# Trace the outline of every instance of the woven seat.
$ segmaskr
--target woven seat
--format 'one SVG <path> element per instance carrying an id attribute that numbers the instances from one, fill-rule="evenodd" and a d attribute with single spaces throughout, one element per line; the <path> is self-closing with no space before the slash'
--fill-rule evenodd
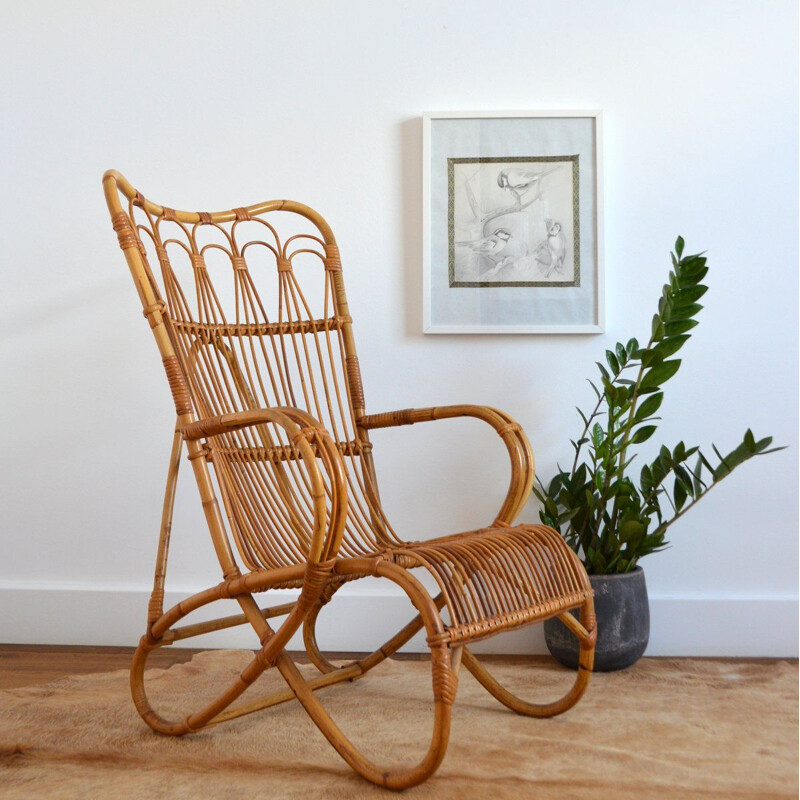
<path id="1" fill-rule="evenodd" d="M 451 712 L 462 662 L 491 694 L 517 713 L 543 718 L 568 710 L 586 691 L 592 667 L 596 634 L 591 587 L 581 563 L 556 532 L 540 525 L 513 525 L 530 494 L 534 476 L 532 448 L 520 426 L 500 410 L 467 404 L 368 414 L 339 252 L 332 230 L 317 212 L 297 202 L 281 200 L 219 212 L 182 212 L 147 200 L 118 173 L 109 171 L 102 181 L 112 222 L 161 357 L 175 407 L 176 417 L 147 624 L 132 664 L 131 683 L 135 707 L 154 731 L 179 736 L 296 698 L 345 761 L 365 779 L 395 790 L 421 783 L 437 769 L 447 748 Z M 392 528 L 380 500 L 369 431 L 454 418 L 470 418 L 491 426 L 508 452 L 512 471 L 505 500 L 489 526 L 422 542 L 408 542 Z M 373 764 L 349 741 L 320 703 L 317 690 L 366 675 L 423 629 L 431 652 L 434 726 L 427 754 L 415 766 L 386 768 Z M 145 689 L 145 665 L 151 651 L 194 636 L 243 624 L 251 625 L 260 644 L 251 663 L 218 698 L 177 720 L 167 720 L 153 709 Z M 580 669 L 568 694 L 550 703 L 526 703 L 496 682 L 465 645 L 469 643 L 557 615 L 580 641 Z M 340 667 L 332 664 L 319 649 L 315 631 L 320 612 L 344 584 L 369 576 L 391 580 L 407 594 L 412 607 L 410 622 L 366 657 Z M 222 575 L 221 582 L 164 610 L 164 594 L 177 475 L 184 452 L 191 466 Z M 267 697 L 233 705 L 267 668 L 279 670 L 289 688 Z M 187 614 L 222 599 L 235 599 L 242 613 L 199 623 L 177 625 Z M 321 674 L 306 680 L 285 649 L 292 637 L 301 630 L 307 654 Z M 257 595 L 286 587 L 300 590 L 297 600 L 261 607 Z M 439 589 L 431 595 L 418 577 L 426 570 Z"/>
<path id="2" fill-rule="evenodd" d="M 434 576 L 441 591 L 449 616 L 446 631 L 448 642 L 461 643 L 486 638 L 498 632 L 547 618 L 582 604 L 593 595 L 586 574 L 580 562 L 558 534 L 548 527 L 540 526 L 497 527 L 416 543 L 392 550 L 393 561 L 407 568 L 424 567 Z"/>

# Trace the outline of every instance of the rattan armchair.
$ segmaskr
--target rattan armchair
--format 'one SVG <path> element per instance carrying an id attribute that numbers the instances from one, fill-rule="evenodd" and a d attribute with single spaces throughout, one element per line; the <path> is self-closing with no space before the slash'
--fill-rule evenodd
<path id="1" fill-rule="evenodd" d="M 135 654 L 130 675 L 134 702 L 145 722 L 161 734 L 179 735 L 297 698 L 326 738 L 354 770 L 376 785 L 403 790 L 432 776 L 445 755 L 461 663 L 492 695 L 515 712 L 535 717 L 551 717 L 572 707 L 586 690 L 592 668 L 596 635 L 591 586 L 582 565 L 555 531 L 540 525 L 512 525 L 531 491 L 534 467 L 531 447 L 519 425 L 497 409 L 466 405 L 367 414 L 337 244 L 327 223 L 312 208 L 283 199 L 216 213 L 178 211 L 148 201 L 117 172 L 109 170 L 102 179 L 111 219 L 161 356 L 175 405 L 176 419 L 146 631 Z M 380 503 L 369 430 L 467 416 L 490 424 L 507 448 L 511 463 L 510 487 L 498 515 L 487 527 L 426 541 L 406 542 L 394 532 Z M 424 628 L 431 654 L 434 713 L 432 743 L 420 764 L 387 768 L 370 763 L 353 745 L 323 708 L 316 691 L 333 684 L 362 677 Z M 145 664 L 151 651 L 189 637 L 242 624 L 251 625 L 260 643 L 251 662 L 219 698 L 179 720 L 166 720 L 151 707 L 145 688 Z M 466 647 L 472 642 L 558 615 L 581 642 L 580 668 L 570 691 L 547 705 L 524 702 L 499 684 Z M 319 649 L 314 631 L 319 612 L 344 583 L 368 576 L 382 577 L 402 587 L 417 613 L 409 623 L 370 655 L 344 666 L 334 666 Z M 222 575 L 221 582 L 164 611 L 164 589 L 177 473 L 184 449 L 191 464 Z M 273 695 L 230 707 L 264 670 L 275 667 L 290 687 Z M 235 598 L 243 613 L 205 622 L 177 625 L 186 615 L 214 601 Z M 307 654 L 321 674 L 306 680 L 284 648 L 301 626 Z M 300 589 L 296 602 L 261 608 L 255 595 L 276 588 Z M 439 589 L 432 597 L 413 572 L 426 569 Z"/>

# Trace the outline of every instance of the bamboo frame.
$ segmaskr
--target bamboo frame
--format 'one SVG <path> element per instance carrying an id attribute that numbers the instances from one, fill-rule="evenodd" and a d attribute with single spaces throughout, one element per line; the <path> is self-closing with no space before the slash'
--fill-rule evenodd
<path id="1" fill-rule="evenodd" d="M 540 717 L 563 713 L 584 694 L 591 674 L 596 635 L 592 591 L 582 565 L 553 529 L 512 524 L 530 494 L 534 473 L 533 453 L 525 433 L 509 416 L 493 408 L 465 405 L 367 414 L 338 249 L 331 229 L 318 213 L 299 203 L 281 200 L 215 213 L 178 211 L 148 201 L 117 172 L 108 171 L 102 181 L 112 221 L 164 365 L 176 408 L 176 426 L 169 463 L 147 626 L 131 665 L 133 703 L 146 723 L 161 734 L 182 735 L 297 698 L 325 737 L 354 770 L 374 784 L 397 790 L 416 785 L 434 773 L 445 754 L 461 663 L 493 696 L 517 713 Z M 381 507 L 368 432 L 375 429 L 467 416 L 491 425 L 510 454 L 511 476 L 507 495 L 494 521 L 485 528 L 422 542 L 406 542 L 395 533 Z M 321 689 L 362 677 L 424 628 L 431 653 L 434 723 L 429 749 L 419 764 L 388 769 L 369 762 L 330 718 L 315 693 Z M 176 641 L 242 624 L 250 624 L 261 643 L 251 662 L 218 698 L 180 719 L 166 720 L 152 708 L 144 685 L 148 653 Z M 528 704 L 497 683 L 466 646 L 472 642 L 558 615 L 581 642 L 580 668 L 571 691 L 549 704 Z M 418 613 L 408 624 L 368 656 L 340 668 L 330 664 L 316 643 L 318 613 L 344 583 L 368 576 L 382 577 L 401 587 Z M 223 581 L 164 610 L 163 601 L 177 473 L 184 448 L 190 460 Z M 269 696 L 231 707 L 264 670 L 275 667 L 289 687 Z M 242 613 L 196 624 L 176 625 L 188 614 L 219 599 L 236 599 Z M 302 625 L 305 647 L 321 676 L 306 681 L 284 648 Z M 325 284 L 315 300 L 301 288 L 295 260 L 320 260 Z M 261 609 L 254 596 L 274 588 L 300 588 L 297 601 Z M 287 213 L 313 230 L 281 239 L 276 218 Z M 412 573 L 414 569 L 428 570 L 440 591 L 433 598 Z M 262 270 L 253 256 L 259 246 L 273 255 L 275 269 Z M 278 280 L 273 295 L 258 292 L 257 282 L 267 274 Z M 230 263 L 220 271 L 208 262 L 220 250 Z M 190 263 L 191 278 L 178 279 L 180 258 Z M 222 289 L 232 279 L 232 297 Z M 580 623 L 568 613 L 580 608 Z M 206 232 L 217 239 L 202 245 Z M 159 279 L 150 262 L 160 265 Z M 274 628 L 269 620 L 284 617 Z"/>

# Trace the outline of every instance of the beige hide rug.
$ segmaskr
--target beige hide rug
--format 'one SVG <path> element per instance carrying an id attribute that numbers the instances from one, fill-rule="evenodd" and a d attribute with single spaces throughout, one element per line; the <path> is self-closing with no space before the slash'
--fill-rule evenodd
<path id="1" fill-rule="evenodd" d="M 585 698 L 569 713 L 549 720 L 524 719 L 501 706 L 463 669 L 453 716 L 449 751 L 437 774 L 423 785 L 402 793 L 405 798 L 609 800 L 797 798 L 797 664 L 786 662 L 761 663 L 644 659 L 628 671 L 596 675 Z M 118 672 L 76 677 L 0 693 L 0 797 L 6 800 L 41 798 L 137 800 L 146 798 L 243 800 L 390 797 L 394 795 L 362 781 L 340 759 L 295 700 L 181 739 L 155 735 L 139 718 L 130 699 L 127 672 Z M 361 680 L 321 690 L 320 696 L 341 728 L 377 762 L 383 765 L 419 759 L 428 745 L 432 716 L 429 664 L 415 661 L 388 661 Z M 244 651 L 209 651 L 167 670 L 151 670 L 148 685 L 154 705 L 169 716 L 196 709 L 232 680 L 252 656 Z M 554 698 L 572 678 L 571 673 L 553 664 L 494 663 L 491 670 L 516 693 L 531 700 Z M 245 697 L 284 686 L 272 670 Z"/>

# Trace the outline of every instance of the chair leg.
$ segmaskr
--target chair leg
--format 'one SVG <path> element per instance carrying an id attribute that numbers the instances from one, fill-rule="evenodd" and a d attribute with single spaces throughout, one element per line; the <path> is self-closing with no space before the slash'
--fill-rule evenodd
<path id="1" fill-rule="evenodd" d="M 403 790 L 424 782 L 436 771 L 445 755 L 449 740 L 451 709 L 455 696 L 455 687 L 449 695 L 435 697 L 433 730 L 429 747 L 423 759 L 415 766 L 386 768 L 375 764 L 364 756 L 352 743 L 336 724 L 314 694 L 288 654 L 284 651 L 278 658 L 276 665 L 298 699 L 315 724 L 349 766 L 365 779 L 379 786 L 394 790 Z M 454 687 L 457 682 L 456 672 L 451 669 L 451 655 L 449 649 L 445 647 L 438 663 L 434 663 L 434 687 L 437 683 L 437 676 L 446 675 L 453 677 L 443 679 Z"/>
<path id="2" fill-rule="evenodd" d="M 308 657 L 320 672 L 327 674 L 341 669 L 328 660 L 321 651 L 316 639 L 316 624 L 320 611 L 330 600 L 341 584 L 331 584 L 326 590 L 323 595 L 311 609 L 304 620 L 303 629 L 304 644 Z M 359 665 L 363 674 L 391 656 L 425 626 L 421 615 L 417 614 L 413 619 L 392 637 L 374 651 L 361 659 L 351 663 Z M 441 593 L 432 601 L 439 612 L 446 601 Z"/>
<path id="3" fill-rule="evenodd" d="M 415 766 L 387 768 L 378 766 L 365 757 L 350 741 L 332 719 L 286 652 L 279 654 L 276 665 L 294 693 L 318 728 L 347 763 L 366 780 L 391 790 L 403 790 L 422 783 L 435 772 L 445 755 L 449 740 L 451 708 L 456 696 L 461 653 L 461 647 L 451 648 L 444 638 L 444 629 L 439 613 L 443 601 L 439 596 L 434 601 L 419 582 L 405 570 L 394 564 L 364 559 L 353 559 L 346 565 L 341 565 L 342 574 L 371 574 L 392 580 L 404 590 L 419 613 L 414 619 L 380 648 L 357 663 L 364 673 L 375 666 L 394 652 L 424 626 L 431 651 L 432 678 L 434 699 L 434 722 L 430 745 L 423 759 Z M 306 645 L 315 656 L 315 664 L 325 672 L 332 666 L 319 652 L 314 635 L 314 624 L 322 604 L 316 604 L 308 613 L 304 634 Z"/>
<path id="4" fill-rule="evenodd" d="M 341 584 L 331 583 L 325 590 L 319 599 L 309 611 L 303 623 L 303 637 L 305 649 L 310 660 L 321 673 L 329 673 L 336 670 L 336 666 L 325 657 L 319 648 L 316 638 L 316 621 L 321 610 L 331 599 L 336 591 L 340 588 Z"/>
<path id="5" fill-rule="evenodd" d="M 461 647 L 451 649 L 444 636 L 438 605 L 413 576 L 393 564 L 359 563 L 354 571 L 363 571 L 365 566 L 376 575 L 389 578 L 402 587 L 419 613 L 416 617 L 381 648 L 356 664 L 337 670 L 337 674 L 306 681 L 285 649 L 290 630 L 273 631 L 251 594 L 245 593 L 236 597 L 246 617 L 262 641 L 262 649 L 229 687 L 205 708 L 180 720 L 172 721 L 164 719 L 151 706 L 144 688 L 144 670 L 149 653 L 166 642 L 156 638 L 189 612 L 224 596 L 217 588 L 199 594 L 171 609 L 152 626 L 137 648 L 131 668 L 131 688 L 136 707 L 143 719 L 155 730 L 163 734 L 179 736 L 291 698 L 285 691 L 243 707 L 226 710 L 255 680 L 267 668 L 275 666 L 318 728 L 347 763 L 360 775 L 376 785 L 395 790 L 410 788 L 426 780 L 435 772 L 445 755 L 449 739 L 451 708 L 456 696 L 461 653 Z M 359 751 L 335 723 L 314 694 L 314 690 L 340 681 L 359 677 L 390 655 L 422 627 L 426 629 L 431 650 L 432 679 L 434 700 L 434 720 L 430 744 L 423 759 L 413 766 L 385 768 L 374 764 Z"/>
<path id="6" fill-rule="evenodd" d="M 277 641 L 274 632 L 272 637 L 263 639 L 261 648 L 228 688 L 202 709 L 179 720 L 170 721 L 164 718 L 153 709 L 146 692 L 144 681 L 144 671 L 150 652 L 162 646 L 163 642 L 153 638 L 151 628 L 146 635 L 142 637 L 133 658 L 130 674 L 131 693 L 137 710 L 146 723 L 157 732 L 167 735 L 181 736 L 201 729 L 210 723 L 247 690 L 264 671 L 273 665 L 278 651 L 282 650 L 285 643 Z M 269 627 L 264 619 L 260 617 L 265 626 Z"/>
<path id="7" fill-rule="evenodd" d="M 536 704 L 526 702 L 509 691 L 498 682 L 468 649 L 464 647 L 463 658 L 464 665 L 486 690 L 500 702 L 518 714 L 539 718 L 556 716 L 572 708 L 584 694 L 589 684 L 593 668 L 596 639 L 596 628 L 593 599 L 589 598 L 582 606 L 580 612 L 580 627 L 576 624 L 571 628 L 580 640 L 579 668 L 573 685 L 563 697 L 550 703 Z"/>

